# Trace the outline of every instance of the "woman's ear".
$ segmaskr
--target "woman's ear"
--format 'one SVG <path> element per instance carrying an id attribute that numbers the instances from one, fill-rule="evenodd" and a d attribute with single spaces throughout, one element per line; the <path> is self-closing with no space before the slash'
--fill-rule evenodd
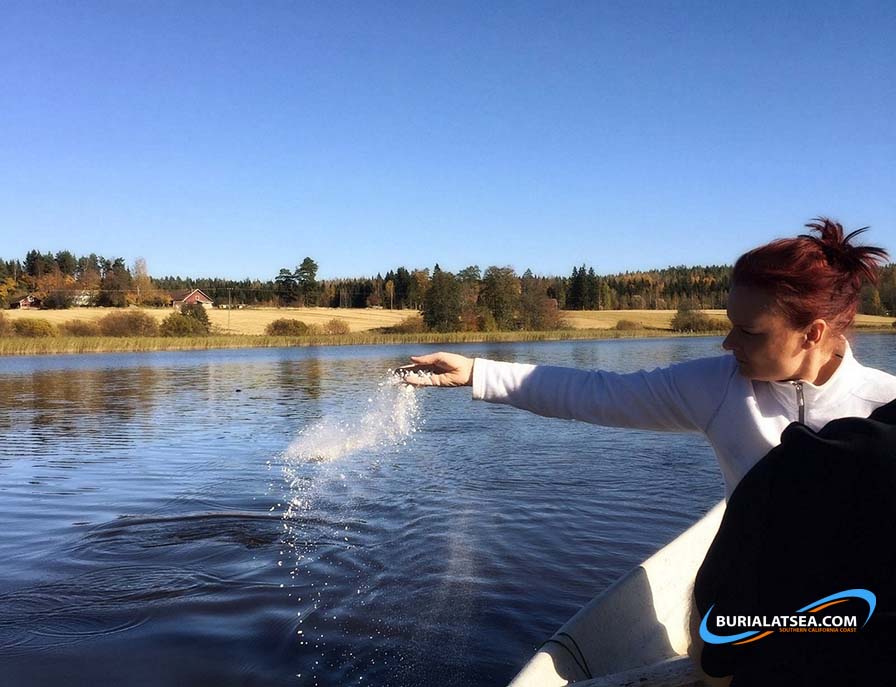
<path id="1" fill-rule="evenodd" d="M 822 319 L 815 319 L 809 326 L 804 335 L 807 347 L 816 346 L 821 342 L 828 327 L 826 321 Z"/>

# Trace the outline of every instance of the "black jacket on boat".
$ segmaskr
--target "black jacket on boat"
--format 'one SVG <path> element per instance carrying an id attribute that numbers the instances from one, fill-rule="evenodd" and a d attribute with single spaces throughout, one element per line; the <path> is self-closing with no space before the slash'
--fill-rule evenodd
<path id="1" fill-rule="evenodd" d="M 869 418 L 842 418 L 830 422 L 817 432 L 795 422 L 782 432 L 781 444 L 768 453 L 741 481 L 730 498 L 721 526 L 696 577 L 694 595 L 702 619 L 714 604 L 713 616 L 795 615 L 802 607 L 844 590 L 865 589 L 876 595 L 876 608 L 864 628 L 870 605 L 855 597 L 811 615 L 855 614 L 859 622 L 857 632 L 777 631 L 747 644 L 705 644 L 701 660 L 704 671 L 713 676 L 735 675 L 731 685 L 820 685 L 889 684 L 896 673 L 896 631 L 893 620 L 896 598 L 896 400 L 875 410 Z M 729 636 L 743 630 L 735 627 L 719 630 L 713 625 L 710 630 Z"/>

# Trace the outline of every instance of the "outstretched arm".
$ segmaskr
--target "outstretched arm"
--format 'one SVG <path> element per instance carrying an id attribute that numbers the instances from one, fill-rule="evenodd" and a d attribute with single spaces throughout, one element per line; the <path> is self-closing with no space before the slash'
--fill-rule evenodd
<path id="1" fill-rule="evenodd" d="M 559 367 L 500 362 L 445 353 L 414 357 L 415 364 L 404 368 L 408 383 L 424 386 L 455 386 L 472 385 L 474 399 L 507 404 L 545 416 L 580 420 L 600 425 L 670 431 L 704 431 L 721 403 L 731 379 L 737 370 L 730 355 L 700 359 L 653 370 L 624 374 Z"/>

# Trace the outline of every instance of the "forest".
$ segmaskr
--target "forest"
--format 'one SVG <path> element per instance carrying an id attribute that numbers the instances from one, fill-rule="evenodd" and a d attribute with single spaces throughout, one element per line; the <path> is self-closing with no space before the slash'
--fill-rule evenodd
<path id="1" fill-rule="evenodd" d="M 291 307 L 380 308 L 421 312 L 427 328 L 433 331 L 482 331 L 537 330 L 558 328 L 565 310 L 631 310 L 725 309 L 731 270 L 730 265 L 684 266 L 602 275 L 586 263 L 572 269 L 569 275 L 554 276 L 538 275 L 528 268 L 520 275 L 512 266 L 490 266 L 482 270 L 475 264 L 453 273 L 434 265 L 431 269 L 400 266 L 381 271 L 374 276 L 318 280 L 318 264 L 307 256 L 293 268 L 284 266 L 273 278 L 234 280 L 212 277 L 151 276 L 145 259 L 138 258 L 128 265 L 123 257 L 79 256 L 65 250 L 55 253 L 30 250 L 23 259 L 0 260 L 0 308 L 17 307 L 23 298 L 32 296 L 46 309 L 86 306 L 125 307 L 130 305 L 166 308 L 179 293 L 200 288 L 219 307 Z M 878 286 L 864 285 L 860 312 L 871 315 L 896 314 L 896 264 L 883 266 Z"/>

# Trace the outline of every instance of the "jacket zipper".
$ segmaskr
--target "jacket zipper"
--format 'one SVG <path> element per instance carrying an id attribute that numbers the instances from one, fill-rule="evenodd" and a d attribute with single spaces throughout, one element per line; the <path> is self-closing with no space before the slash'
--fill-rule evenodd
<path id="1" fill-rule="evenodd" d="M 805 424 L 805 404 L 803 392 L 803 381 L 797 381 L 792 383 L 795 388 L 797 396 L 798 418 L 799 423 Z"/>

